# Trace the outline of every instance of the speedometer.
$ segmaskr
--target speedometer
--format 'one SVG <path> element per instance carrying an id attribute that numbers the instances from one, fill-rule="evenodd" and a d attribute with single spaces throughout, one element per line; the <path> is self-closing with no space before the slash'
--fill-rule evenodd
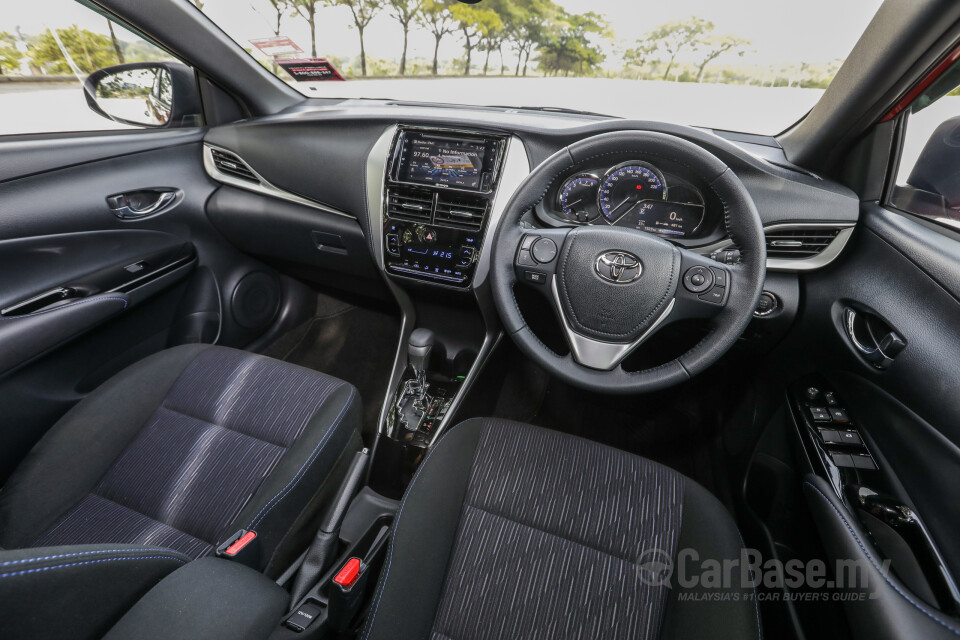
<path id="1" fill-rule="evenodd" d="M 598 194 L 598 206 L 604 217 L 610 222 L 614 222 L 637 207 L 640 203 L 651 200 L 665 200 L 667 192 L 667 185 L 662 173 L 651 165 L 643 162 L 631 161 L 613 167 L 605 175 Z"/>

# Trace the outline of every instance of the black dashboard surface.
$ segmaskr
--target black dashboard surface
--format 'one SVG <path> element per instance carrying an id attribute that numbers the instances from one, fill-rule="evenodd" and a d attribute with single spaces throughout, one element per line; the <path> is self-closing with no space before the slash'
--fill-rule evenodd
<path id="1" fill-rule="evenodd" d="M 367 211 L 366 166 L 371 149 L 387 128 L 397 124 L 475 130 L 514 135 L 523 142 L 531 169 L 554 153 L 575 141 L 598 134 L 626 130 L 657 131 L 682 137 L 711 151 L 732 169 L 751 193 L 765 226 L 780 223 L 856 222 L 859 203 L 853 191 L 835 183 L 789 167 L 780 150 L 769 138 L 757 137 L 754 143 L 749 136 L 737 135 L 735 143 L 712 131 L 663 123 L 530 111 L 392 103 L 384 101 L 346 101 L 333 106 L 312 105 L 267 118 L 246 121 L 208 130 L 205 141 L 233 151 L 273 185 L 295 194 L 334 207 L 356 217 L 366 234 L 370 233 Z"/>

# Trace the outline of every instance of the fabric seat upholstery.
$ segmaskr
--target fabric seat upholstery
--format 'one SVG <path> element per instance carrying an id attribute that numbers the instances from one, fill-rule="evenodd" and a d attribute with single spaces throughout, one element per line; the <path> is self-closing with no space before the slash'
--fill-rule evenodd
<path id="1" fill-rule="evenodd" d="M 503 638 L 543 639 L 576 638 L 758 638 L 761 629 L 752 587 L 741 586 L 738 575 L 725 587 L 726 601 L 701 597 L 702 585 L 676 584 L 669 588 L 657 562 L 671 562 L 682 549 L 695 549 L 700 559 L 738 559 L 743 542 L 726 509 L 702 487 L 668 468 L 635 455 L 553 431 L 503 420 L 475 419 L 455 427 L 438 442 L 410 484 L 394 525 L 394 534 L 362 638 L 371 639 L 397 638 L 443 640 Z"/>
<path id="2" fill-rule="evenodd" d="M 134 544 L 168 548 L 195 559 L 209 554 L 229 535 L 240 529 L 256 529 L 261 547 L 262 568 L 273 570 L 282 558 L 278 551 L 304 542 L 302 532 L 343 473 L 353 451 L 359 449 L 360 402 L 355 389 L 347 383 L 314 371 L 243 351 L 205 345 L 188 345 L 158 353 L 121 372 L 78 404 L 51 429 L 25 459 L 0 493 L 0 547 L 13 548 L 85 544 Z"/>

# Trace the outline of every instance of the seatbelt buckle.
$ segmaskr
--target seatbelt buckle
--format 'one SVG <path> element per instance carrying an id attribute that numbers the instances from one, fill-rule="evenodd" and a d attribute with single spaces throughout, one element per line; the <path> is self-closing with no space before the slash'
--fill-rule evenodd
<path id="1" fill-rule="evenodd" d="M 216 556 L 224 559 L 237 561 L 245 565 L 255 568 L 259 568 L 260 556 L 260 548 L 259 539 L 255 531 L 241 529 L 231 536 L 216 549 Z"/>
<path id="2" fill-rule="evenodd" d="M 338 633 L 344 631 L 355 616 L 363 600 L 368 575 L 367 571 L 368 565 L 361 558 L 354 557 L 347 560 L 331 581 L 328 602 L 329 619 L 332 626 Z"/>

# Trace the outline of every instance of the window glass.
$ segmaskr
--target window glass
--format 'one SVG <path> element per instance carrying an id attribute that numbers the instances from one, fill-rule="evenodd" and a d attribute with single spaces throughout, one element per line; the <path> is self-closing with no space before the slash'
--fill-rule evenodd
<path id="1" fill-rule="evenodd" d="M 765 134 L 778 134 L 802 117 L 820 98 L 881 4 L 881 0 L 556 0 L 482 0 L 472 5 L 446 0 L 190 0 L 203 13 L 273 73 L 308 97 L 392 99 L 402 101 L 567 109 Z"/>
<path id="2" fill-rule="evenodd" d="M 960 65 L 954 65 L 927 88 L 909 107 L 906 117 L 906 129 L 894 188 L 891 193 L 890 204 L 902 210 L 931 219 L 951 227 L 960 228 Z"/>
<path id="3" fill-rule="evenodd" d="M 126 63 L 168 61 L 175 60 L 168 53 L 121 26 L 74 0 L 37 0 L 18 2 L 4 1 L 0 17 L 0 135 L 95 130 L 136 129 L 138 125 L 127 124 L 118 120 L 143 121 L 143 127 L 162 123 L 164 106 L 169 106 L 171 94 L 168 73 L 129 71 L 125 77 L 113 77 L 111 83 L 99 86 L 97 98 L 116 108 L 122 115 L 116 119 L 110 119 L 93 111 L 87 104 L 82 87 L 83 80 L 91 73 L 108 66 Z M 156 96 L 151 91 L 154 82 L 158 83 Z"/>

